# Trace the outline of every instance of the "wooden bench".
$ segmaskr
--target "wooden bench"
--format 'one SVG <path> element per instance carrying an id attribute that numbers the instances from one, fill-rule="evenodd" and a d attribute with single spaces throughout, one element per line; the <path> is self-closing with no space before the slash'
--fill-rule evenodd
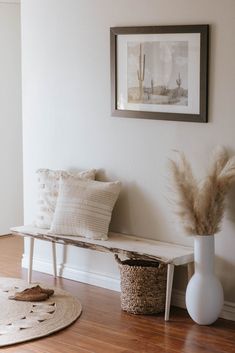
<path id="1" fill-rule="evenodd" d="M 71 245 L 82 248 L 104 252 L 109 252 L 126 256 L 129 258 L 156 260 L 167 265 L 167 286 L 166 293 L 165 316 L 165 320 L 169 320 L 170 307 L 173 281 L 174 271 L 174 266 L 184 265 L 188 265 L 188 273 L 189 279 L 192 274 L 193 268 L 193 248 L 165 242 L 150 240 L 133 236 L 110 232 L 108 241 L 94 240 L 81 237 L 57 235 L 50 234 L 49 231 L 31 226 L 22 226 L 10 229 L 13 235 L 18 235 L 30 238 L 29 264 L 28 269 L 28 281 L 30 284 L 32 277 L 33 256 L 34 244 L 34 239 L 49 241 L 52 243 L 52 251 L 54 276 L 57 277 L 56 264 L 56 249 L 55 244 Z"/>

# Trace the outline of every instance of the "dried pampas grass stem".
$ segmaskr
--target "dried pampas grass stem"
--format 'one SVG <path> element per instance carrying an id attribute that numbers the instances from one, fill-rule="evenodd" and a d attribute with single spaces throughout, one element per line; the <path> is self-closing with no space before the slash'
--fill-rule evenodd
<path id="1" fill-rule="evenodd" d="M 195 234 L 202 235 L 211 235 L 219 232 L 225 208 L 225 199 L 228 191 L 235 179 L 235 157 L 229 158 L 228 154 L 225 148 L 218 146 L 213 153 L 207 176 L 200 186 L 196 179 L 194 178 L 190 164 L 182 152 L 177 152 L 178 156 L 178 160 L 170 160 L 169 165 L 171 176 L 172 185 L 176 195 L 174 200 L 175 208 L 175 212 L 178 216 L 186 232 L 191 235 Z"/>

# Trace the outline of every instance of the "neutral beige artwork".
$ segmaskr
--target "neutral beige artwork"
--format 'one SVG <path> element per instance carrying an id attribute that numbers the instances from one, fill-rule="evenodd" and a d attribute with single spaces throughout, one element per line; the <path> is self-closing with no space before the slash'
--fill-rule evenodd
<path id="1" fill-rule="evenodd" d="M 128 42 L 127 47 L 128 52 L 127 59 L 128 103 L 161 104 L 188 106 L 188 41 L 155 41 L 153 42 Z"/>

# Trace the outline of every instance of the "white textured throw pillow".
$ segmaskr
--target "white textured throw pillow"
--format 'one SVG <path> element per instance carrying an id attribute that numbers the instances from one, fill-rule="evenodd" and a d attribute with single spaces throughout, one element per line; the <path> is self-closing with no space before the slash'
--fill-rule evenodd
<path id="1" fill-rule="evenodd" d="M 95 179 L 95 169 L 90 170 L 81 172 L 70 172 L 58 170 L 40 169 L 37 171 L 38 181 L 38 194 L 37 209 L 35 225 L 40 228 L 50 229 L 52 221 L 55 210 L 58 194 L 60 177 L 62 176 L 72 176 L 84 179 L 93 180 Z"/>
<path id="2" fill-rule="evenodd" d="M 118 197 L 121 187 L 121 182 L 106 182 L 83 180 L 79 180 L 71 176 L 65 176 L 61 175 L 59 194 L 51 228 L 50 233 L 68 235 L 81 236 L 93 239 L 99 239 L 106 240 L 108 237 L 108 231 L 113 208 Z"/>

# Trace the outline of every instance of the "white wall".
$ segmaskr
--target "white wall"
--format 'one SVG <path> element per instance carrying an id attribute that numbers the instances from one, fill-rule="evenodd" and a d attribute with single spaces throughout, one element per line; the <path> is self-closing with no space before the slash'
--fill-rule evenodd
<path id="1" fill-rule="evenodd" d="M 177 0 L 122 0 L 116 1 L 102 0 L 23 0 L 22 4 L 23 92 L 25 223 L 30 223 L 34 219 L 36 187 L 35 170 L 40 167 L 57 168 L 77 167 L 82 169 L 94 167 L 100 169 L 100 176 L 111 180 L 120 179 L 123 183 L 123 189 L 113 216 L 112 229 L 150 238 L 185 244 L 192 244 L 192 239 L 187 238 L 176 229 L 167 198 L 166 163 L 172 149 L 184 150 L 191 161 L 198 176 L 202 176 L 207 166 L 208 157 L 213 147 L 219 143 L 228 147 L 231 151 L 235 153 L 235 141 L 234 137 L 235 125 L 234 115 L 235 73 L 234 67 L 235 47 L 234 37 L 235 27 L 235 2 L 231 0 Z M 158 25 L 179 24 L 204 24 L 211 25 L 209 107 L 209 124 L 201 124 L 167 121 L 115 118 L 110 116 L 110 86 L 109 27 L 114 26 Z M 87 252 L 73 248 L 68 250 L 66 257 L 65 276 L 100 281 L 99 275 L 105 275 L 115 279 L 118 275 L 117 268 L 111 256 Z M 235 243 L 235 224 L 227 219 L 220 235 L 216 236 L 217 271 L 223 283 L 226 300 L 235 301 L 235 283 L 234 279 L 235 263 L 234 253 Z M 46 244 L 37 244 L 36 263 L 38 269 L 49 270 L 50 251 Z M 175 285 L 179 287 L 184 271 L 179 271 Z"/>
<path id="2" fill-rule="evenodd" d="M 1 49 L 0 62 L 0 158 L 1 172 L 0 195 L 0 234 L 8 234 L 10 227 L 21 224 L 23 220 L 23 191 L 22 168 L 22 133 L 21 110 L 21 63 L 20 40 L 20 5 L 16 3 L 0 2 L 0 45 Z"/>

